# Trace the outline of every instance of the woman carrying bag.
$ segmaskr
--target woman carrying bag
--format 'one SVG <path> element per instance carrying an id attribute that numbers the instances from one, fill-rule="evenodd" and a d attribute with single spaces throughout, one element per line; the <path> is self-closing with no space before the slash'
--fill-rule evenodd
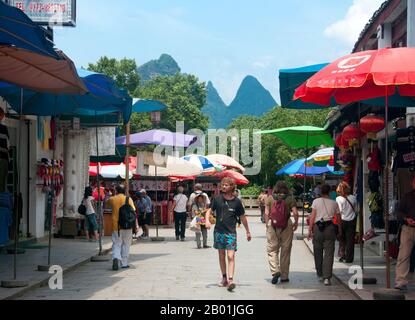
<path id="1" fill-rule="evenodd" d="M 195 199 L 195 202 L 192 207 L 192 211 L 195 216 L 196 222 L 196 224 L 200 226 L 200 231 L 196 232 L 196 240 L 198 249 L 202 249 L 202 246 L 201 239 L 203 236 L 203 248 L 210 248 L 210 246 L 208 246 L 207 241 L 208 235 L 206 227 L 206 211 L 207 213 L 206 204 L 206 198 L 203 194 L 199 194 Z M 213 222 L 211 219 L 211 223 L 213 224 Z"/>
<path id="2" fill-rule="evenodd" d="M 333 275 L 333 268 L 336 237 L 337 239 L 336 228 L 333 222 L 335 216 L 337 220 L 339 229 L 339 237 L 342 237 L 342 230 L 341 219 L 338 205 L 336 201 L 331 200 L 329 195 L 331 189 L 329 185 L 323 185 L 321 189 L 322 196 L 313 202 L 310 223 L 308 239 L 313 239 L 314 256 L 317 275 L 321 281 L 324 281 L 324 285 L 329 286 L 331 285 L 331 279 Z"/>
<path id="3" fill-rule="evenodd" d="M 337 190 L 338 196 L 336 199 L 340 211 L 342 223 L 342 236 L 340 239 L 340 262 L 353 263 L 354 259 L 355 239 L 356 235 L 357 217 L 356 210 L 355 210 L 357 203 L 356 197 L 350 194 L 351 192 L 349 185 L 345 181 L 339 184 Z"/>

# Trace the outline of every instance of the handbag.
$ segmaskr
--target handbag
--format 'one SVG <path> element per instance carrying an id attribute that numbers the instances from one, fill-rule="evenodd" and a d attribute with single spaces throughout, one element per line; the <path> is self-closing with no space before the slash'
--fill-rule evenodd
<path id="1" fill-rule="evenodd" d="M 201 232 L 201 228 L 199 224 L 197 224 L 197 216 L 196 218 L 195 216 L 191 222 L 189 227 L 190 231 L 197 233 L 200 233 Z"/>
<path id="2" fill-rule="evenodd" d="M 215 225 L 216 223 L 216 218 L 212 213 L 209 217 L 209 220 L 212 225 Z"/>

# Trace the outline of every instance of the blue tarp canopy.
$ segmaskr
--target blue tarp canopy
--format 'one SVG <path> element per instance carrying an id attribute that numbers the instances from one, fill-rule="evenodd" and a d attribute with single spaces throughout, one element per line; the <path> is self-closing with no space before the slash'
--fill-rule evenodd
<path id="1" fill-rule="evenodd" d="M 18 114 L 45 116 L 69 115 L 84 116 L 97 116 L 115 112 L 122 113 L 124 121 L 128 122 L 131 116 L 132 104 L 132 99 L 125 90 L 118 89 L 114 81 L 110 78 L 102 74 L 96 73 L 81 69 L 77 69 L 78 74 L 89 91 L 89 93 L 82 95 L 57 95 L 32 91 L 28 90 L 6 83 L 0 83 L 0 94 L 11 106 Z M 23 103 L 21 106 L 21 96 L 23 90 Z"/>
<path id="2" fill-rule="evenodd" d="M 334 171 L 334 167 L 328 167 L 330 166 L 322 167 L 313 167 L 315 166 L 305 168 L 305 159 L 299 159 L 291 162 L 283 168 L 276 173 L 276 175 L 298 175 L 316 176 L 321 175 L 325 173 L 330 173 Z"/>
<path id="3" fill-rule="evenodd" d="M 19 9 L 15 7 L 6 4 L 2 1 L 0 1 L 0 45 L 6 45 L 13 46 L 31 51 L 43 55 L 49 56 L 59 60 L 60 58 L 53 48 L 53 44 L 46 39 L 44 30 L 33 22 L 30 18 Z"/>
<path id="4" fill-rule="evenodd" d="M 168 108 L 167 107 L 167 106 L 161 102 L 156 100 L 146 99 L 133 99 L 133 101 L 132 112 L 137 113 L 145 113 L 158 111 L 162 111 Z"/>
<path id="5" fill-rule="evenodd" d="M 320 64 L 290 69 L 283 69 L 279 71 L 281 104 L 283 108 L 300 110 L 303 109 L 307 110 L 320 109 L 324 109 L 328 107 L 309 103 L 305 103 L 299 100 L 293 100 L 295 90 L 299 87 L 311 77 L 329 64 L 325 63 L 324 64 Z M 415 99 L 408 97 L 402 97 L 398 94 L 389 97 L 389 107 L 415 107 Z M 376 98 L 378 99 L 373 99 L 362 101 L 363 104 L 374 106 L 385 107 L 385 98 Z M 337 106 L 334 99 L 329 107 L 333 107 Z"/>
<path id="6" fill-rule="evenodd" d="M 296 89 L 300 86 L 312 76 L 323 68 L 328 65 L 326 62 L 325 64 L 321 64 L 297 68 L 291 69 L 283 69 L 279 71 L 280 91 L 281 105 L 283 108 L 294 109 L 322 109 L 322 106 L 309 103 L 305 103 L 299 100 L 293 101 L 293 97 Z"/>

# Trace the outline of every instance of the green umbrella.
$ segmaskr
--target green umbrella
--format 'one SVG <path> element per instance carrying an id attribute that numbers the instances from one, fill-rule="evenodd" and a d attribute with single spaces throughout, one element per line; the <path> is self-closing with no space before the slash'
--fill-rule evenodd
<path id="1" fill-rule="evenodd" d="M 322 128 L 315 127 L 309 126 L 302 126 L 298 127 L 293 127 L 262 131 L 257 132 L 255 133 L 263 135 L 267 134 L 274 135 L 281 139 L 284 143 L 293 148 L 301 149 L 302 148 L 306 149 L 305 155 L 307 159 L 308 153 L 308 148 L 312 147 L 316 147 L 324 145 L 328 147 L 334 146 L 334 142 L 332 138 L 329 133 Z M 306 186 L 307 172 L 305 172 L 304 177 L 304 187 L 303 204 L 302 227 L 302 234 L 304 237 L 304 214 L 305 210 L 304 207 L 306 190 Z M 305 167 L 305 171 L 308 169 Z"/>
<path id="2" fill-rule="evenodd" d="M 332 138 L 329 133 L 322 128 L 315 127 L 309 126 L 301 126 L 299 127 L 294 127 L 263 131 L 257 132 L 257 134 L 271 134 L 276 136 L 283 140 L 285 144 L 293 148 L 298 148 L 296 149 L 304 148 L 317 147 L 323 145 L 329 147 L 334 146 L 334 142 Z"/>

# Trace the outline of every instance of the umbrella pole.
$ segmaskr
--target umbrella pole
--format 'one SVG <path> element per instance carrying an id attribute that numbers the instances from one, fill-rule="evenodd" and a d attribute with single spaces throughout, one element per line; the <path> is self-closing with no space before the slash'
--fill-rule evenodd
<path id="1" fill-rule="evenodd" d="M 99 224 L 99 251 L 98 255 L 91 258 L 91 262 L 103 262 L 111 260 L 112 259 L 108 256 L 104 255 L 102 251 L 102 238 L 103 222 L 104 218 L 103 214 L 101 198 L 100 189 L 100 163 L 101 162 L 97 161 L 97 177 L 96 181 L 97 185 L 97 192 L 98 196 L 97 207 L 97 213 L 99 216 L 100 223 Z M 98 124 L 95 129 L 96 129 L 96 152 L 98 160 L 99 160 L 99 149 L 98 128 Z M 97 116 L 95 111 L 95 117 Z M 98 123 L 97 120 L 96 123 Z M 86 231 L 89 232 L 89 230 Z"/>
<path id="2" fill-rule="evenodd" d="M 304 232 L 305 226 L 304 227 L 305 219 L 305 208 L 306 192 L 307 174 L 307 159 L 309 140 L 309 134 L 307 131 L 306 144 L 306 150 L 305 161 L 304 182 L 304 186 L 303 191 L 304 189 L 303 196 L 303 205 L 302 224 L 302 236 L 304 236 Z"/>
<path id="3" fill-rule="evenodd" d="M 131 126 L 130 121 L 127 123 L 126 130 L 126 152 L 125 161 L 126 167 L 125 186 L 125 195 L 128 196 L 129 196 L 129 162 L 130 144 L 130 130 Z"/>
<path id="4" fill-rule="evenodd" d="M 18 248 L 19 237 L 18 233 L 19 229 L 18 218 L 18 208 L 14 208 L 15 230 L 14 241 L 15 241 L 14 245 L 13 268 L 13 280 L 1 281 L 1 287 L 6 288 L 17 288 L 26 287 L 30 284 L 26 281 L 17 280 L 17 260 Z M 21 149 L 21 121 L 20 117 L 22 116 L 23 110 L 23 106 L 24 90 L 22 87 L 21 92 L 21 101 L 19 117 L 18 145 L 17 149 Z M 20 192 L 20 177 L 18 174 L 17 185 L 17 196 Z M 20 153 L 16 149 L 17 158 L 20 159 Z M 20 253 L 24 253 L 23 249 Z"/>
<path id="5" fill-rule="evenodd" d="M 388 92 L 388 87 L 386 87 L 385 108 L 385 124 L 386 122 L 385 133 L 386 137 L 385 142 L 386 168 L 385 166 L 385 204 L 384 208 L 385 230 L 385 235 L 386 247 L 385 245 L 386 253 L 386 277 L 387 289 L 391 289 L 391 272 L 390 257 L 389 244 L 390 246 L 389 239 L 389 145 L 388 147 L 389 139 L 389 127 L 388 122 L 389 118 L 388 113 L 389 108 L 388 103 L 389 105 Z"/>

